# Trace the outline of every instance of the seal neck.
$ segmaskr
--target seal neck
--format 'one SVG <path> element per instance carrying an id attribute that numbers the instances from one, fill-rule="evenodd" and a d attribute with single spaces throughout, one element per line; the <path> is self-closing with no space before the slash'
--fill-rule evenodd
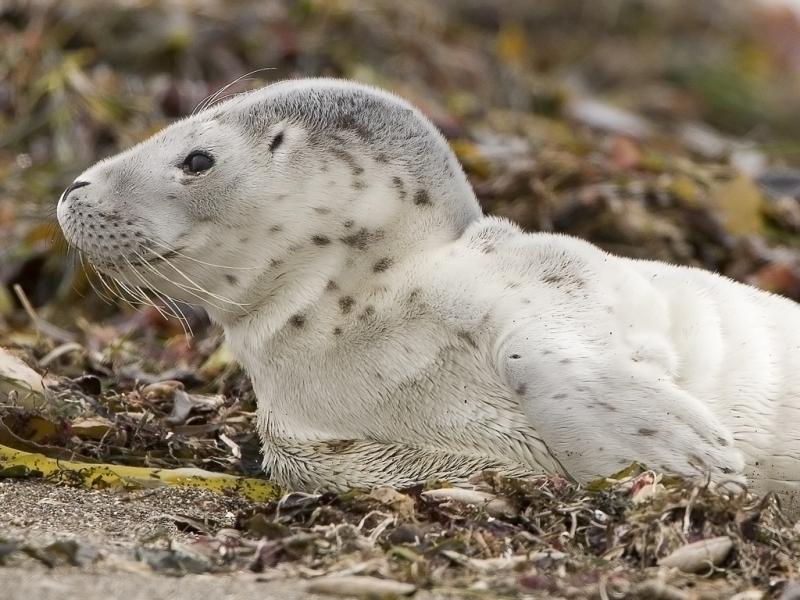
<path id="1" fill-rule="evenodd" d="M 424 264 L 426 257 L 439 248 L 457 240 L 469 224 L 481 217 L 479 209 L 474 215 L 442 215 L 433 210 L 423 220 L 400 212 L 393 219 L 379 224 L 359 222 L 354 218 L 345 219 L 345 225 L 334 235 L 311 235 L 311 243 L 290 244 L 263 261 L 265 269 L 242 284 L 238 295 L 228 294 L 238 302 L 231 307 L 206 306 L 211 318 L 227 330 L 247 328 L 257 324 L 261 337 L 268 338 L 287 328 L 313 328 L 309 318 L 331 303 L 339 304 L 339 310 L 347 312 L 348 303 L 357 300 L 362 303 L 368 298 L 388 289 L 388 284 L 399 270 L 410 264 Z"/>

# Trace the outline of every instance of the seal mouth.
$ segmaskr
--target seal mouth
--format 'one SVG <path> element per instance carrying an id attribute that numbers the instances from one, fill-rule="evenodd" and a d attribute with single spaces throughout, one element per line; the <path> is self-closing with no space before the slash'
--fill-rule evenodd
<path id="1" fill-rule="evenodd" d="M 158 254 L 150 258 L 142 258 L 137 261 L 133 261 L 133 264 L 143 264 L 145 263 L 150 265 L 162 262 L 165 262 L 174 257 L 178 256 L 180 253 L 180 249 L 170 249 L 161 254 Z"/>

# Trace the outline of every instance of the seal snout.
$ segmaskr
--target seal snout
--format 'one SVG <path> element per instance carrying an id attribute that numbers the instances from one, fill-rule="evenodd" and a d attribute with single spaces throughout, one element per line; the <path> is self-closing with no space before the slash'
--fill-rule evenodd
<path id="1" fill-rule="evenodd" d="M 91 182 L 83 181 L 75 181 L 68 186 L 59 199 L 59 203 L 64 201 L 69 195 L 73 191 L 82 187 L 88 186 Z"/>

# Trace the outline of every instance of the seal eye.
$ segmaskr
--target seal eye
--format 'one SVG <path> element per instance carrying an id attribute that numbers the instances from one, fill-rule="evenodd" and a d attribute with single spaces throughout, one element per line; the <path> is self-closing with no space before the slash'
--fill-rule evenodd
<path id="1" fill-rule="evenodd" d="M 214 165 L 214 159 L 207 153 L 200 151 L 192 151 L 185 159 L 183 163 L 183 167 L 186 172 L 192 174 L 198 174 L 208 170 Z"/>

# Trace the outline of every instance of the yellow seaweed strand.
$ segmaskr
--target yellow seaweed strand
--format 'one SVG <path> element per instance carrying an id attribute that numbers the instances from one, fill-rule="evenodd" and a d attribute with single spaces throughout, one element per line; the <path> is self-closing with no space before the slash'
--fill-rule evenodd
<path id="1" fill-rule="evenodd" d="M 263 502 L 278 498 L 281 493 L 280 488 L 267 480 L 240 477 L 193 468 L 163 469 L 107 464 L 86 463 L 53 459 L 41 454 L 20 451 L 0 444 L 0 477 L 12 477 L 39 476 L 71 482 L 90 488 L 122 487 L 135 489 L 169 486 L 191 487 L 205 489 L 215 493 L 239 495 L 251 501 Z"/>

